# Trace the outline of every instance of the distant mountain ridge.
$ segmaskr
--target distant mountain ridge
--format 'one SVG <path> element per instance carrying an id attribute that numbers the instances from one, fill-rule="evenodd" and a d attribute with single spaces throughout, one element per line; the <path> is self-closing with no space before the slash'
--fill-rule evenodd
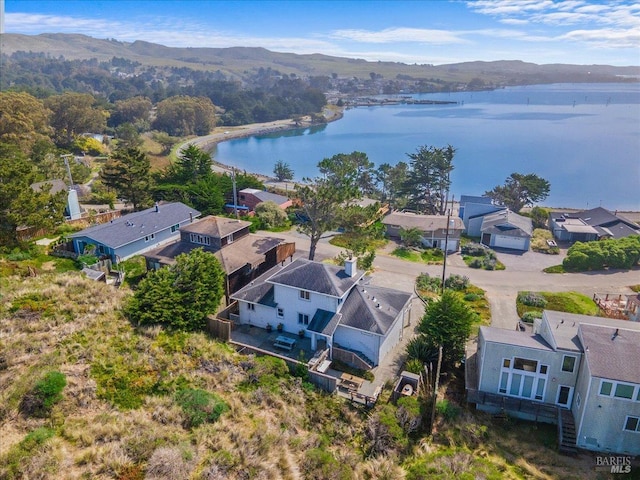
<path id="1" fill-rule="evenodd" d="M 114 57 L 119 57 L 148 66 L 185 67 L 196 70 L 217 71 L 231 78 L 243 79 L 247 72 L 254 72 L 262 68 L 270 68 L 289 75 L 293 74 L 304 77 L 333 75 L 366 78 L 373 74 L 387 78 L 437 79 L 448 82 L 468 83 L 476 77 L 494 85 L 510 85 L 543 83 L 640 81 L 640 66 L 628 66 L 551 64 L 541 65 L 515 60 L 486 62 L 480 61 L 441 65 L 411 65 L 395 62 L 378 62 L 316 54 L 303 55 L 291 53 L 274 52 L 258 47 L 200 48 L 183 48 L 171 47 L 139 40 L 130 43 L 109 39 L 98 39 L 84 35 L 55 33 L 35 35 L 2 34 L 1 53 L 8 56 L 20 51 L 46 54 L 54 58 L 62 56 L 66 59 L 89 59 L 108 60 Z"/>

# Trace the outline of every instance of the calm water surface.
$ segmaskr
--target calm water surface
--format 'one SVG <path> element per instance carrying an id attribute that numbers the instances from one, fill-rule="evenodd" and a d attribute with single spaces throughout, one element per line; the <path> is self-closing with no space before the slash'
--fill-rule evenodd
<path id="1" fill-rule="evenodd" d="M 592 208 L 599 205 L 611 209 L 640 210 L 640 84 L 556 84 L 507 88 L 488 92 L 414 95 L 418 98 L 455 101 L 454 105 L 402 105 L 353 108 L 346 111 L 343 119 L 323 126 L 224 142 L 213 151 L 215 160 L 253 172 L 271 175 L 276 160 L 288 162 L 294 170 L 296 179 L 319 174 L 316 167 L 318 161 L 338 153 L 365 152 L 376 165 L 409 160 L 405 154 L 415 152 L 420 145 L 446 146 L 450 144 L 457 149 L 452 176 L 452 191 L 458 199 L 461 194 L 480 194 L 503 182 L 511 172 L 535 173 L 551 181 L 551 193 L 545 205 L 581 208 Z"/>

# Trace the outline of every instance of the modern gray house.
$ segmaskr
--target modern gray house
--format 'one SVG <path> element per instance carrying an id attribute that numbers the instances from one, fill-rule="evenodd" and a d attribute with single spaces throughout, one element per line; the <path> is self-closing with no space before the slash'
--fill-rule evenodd
<path id="1" fill-rule="evenodd" d="M 158 247 L 180 237 L 179 228 L 193 222 L 202 213 L 180 202 L 174 203 L 158 204 L 151 208 L 123 216 L 112 220 L 108 223 L 96 225 L 70 235 L 75 253 L 80 254 L 85 253 L 88 246 L 98 256 L 110 258 L 112 262 L 116 263 Z"/>
<path id="2" fill-rule="evenodd" d="M 545 310 L 542 319 L 536 320 L 532 333 L 488 327 L 480 327 L 477 350 L 467 363 L 467 387 L 468 401 L 476 404 L 478 409 L 494 413 L 503 412 L 525 419 L 558 423 L 559 427 L 561 448 L 570 451 L 577 448 L 628 455 L 640 455 L 640 323 Z"/>
<path id="3" fill-rule="evenodd" d="M 533 227 L 531 219 L 520 215 L 507 209 L 483 216 L 480 230 L 481 236 L 481 243 L 492 248 L 502 248 L 523 251 L 529 251 L 530 241 L 533 234 Z"/>
<path id="4" fill-rule="evenodd" d="M 458 216 L 462 219 L 466 234 L 471 237 L 480 237 L 483 217 L 490 214 L 501 211 L 506 210 L 506 207 L 494 204 L 493 200 L 489 197 L 481 196 L 462 195 L 459 204 L 459 211 Z"/>
<path id="5" fill-rule="evenodd" d="M 578 241 L 585 242 L 609 238 L 620 238 L 640 234 L 640 226 L 616 212 L 613 213 L 601 207 L 577 212 L 550 212 L 549 217 L 549 224 L 555 238 L 560 241 L 574 242 Z"/>

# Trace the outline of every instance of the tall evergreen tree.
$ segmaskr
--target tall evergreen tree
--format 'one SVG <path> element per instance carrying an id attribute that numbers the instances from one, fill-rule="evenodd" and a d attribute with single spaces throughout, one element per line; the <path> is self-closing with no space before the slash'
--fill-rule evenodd
<path id="1" fill-rule="evenodd" d="M 138 288 L 126 307 L 125 312 L 134 323 L 142 325 L 159 324 L 175 329 L 191 331 L 205 329 L 207 322 L 207 315 L 214 313 L 220 304 L 224 291 L 224 272 L 219 262 L 213 254 L 198 248 L 186 254 L 177 255 L 175 265 L 150 272 L 147 277 L 140 282 Z"/>
<path id="2" fill-rule="evenodd" d="M 30 185 L 36 181 L 36 169 L 29 162 L 18 146 L 0 143 L 0 245 L 7 245 L 12 246 L 18 243 L 16 228 L 20 226 L 40 228 L 50 228 L 64 221 L 63 213 L 66 196 L 65 191 L 52 196 L 45 187 L 36 192 Z"/>
<path id="3" fill-rule="evenodd" d="M 523 208 L 534 204 L 547 198 L 550 190 L 550 183 L 546 180 L 533 173 L 528 174 L 512 173 L 506 180 L 504 184 L 494 187 L 492 190 L 485 192 L 485 196 L 490 197 L 498 203 L 507 207 L 513 211 L 518 212 Z"/>
<path id="4" fill-rule="evenodd" d="M 430 303 L 418 327 L 418 331 L 432 344 L 443 347 L 443 365 L 447 368 L 451 368 L 464 357 L 465 345 L 471 333 L 471 327 L 477 318 L 477 314 L 470 309 L 458 293 L 452 290 L 446 289 L 439 300 Z"/>
<path id="5" fill-rule="evenodd" d="M 128 203 L 132 203 L 135 210 L 139 210 L 148 206 L 151 202 L 150 188 L 151 190 L 150 161 L 146 154 L 138 148 L 117 149 L 114 154 L 106 163 L 100 175 L 104 185 L 115 190 L 119 198 Z"/>
<path id="6" fill-rule="evenodd" d="M 456 150 L 449 144 L 446 148 L 439 148 L 431 146 L 420 146 L 416 153 L 406 154 L 411 160 L 411 166 L 405 186 L 405 192 L 408 196 L 413 207 L 428 214 L 445 214 L 450 185 L 450 173 L 454 169 L 453 160 Z"/>

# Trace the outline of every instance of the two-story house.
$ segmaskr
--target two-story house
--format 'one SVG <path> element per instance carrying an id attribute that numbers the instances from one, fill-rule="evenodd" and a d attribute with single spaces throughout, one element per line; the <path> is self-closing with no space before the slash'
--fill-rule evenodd
<path id="1" fill-rule="evenodd" d="M 175 242 L 144 253 L 148 269 L 156 269 L 174 263 L 177 255 L 189 252 L 196 248 L 201 248 L 206 251 L 213 253 L 220 262 L 226 274 L 225 290 L 227 297 L 273 266 L 291 256 L 295 251 L 295 244 L 285 242 L 282 238 L 257 236 L 249 233 L 250 222 L 225 217 L 209 216 L 179 228 L 180 239 Z"/>
<path id="2" fill-rule="evenodd" d="M 564 440 L 568 447 L 635 455 L 640 454 L 640 323 L 545 310 L 542 319 L 536 321 L 532 333 L 485 327 L 480 328 L 477 352 L 474 361 L 468 362 L 467 388 L 469 401 L 476 404 L 477 408 L 494 413 L 503 411 L 522 418 L 572 424 L 572 433 Z"/>
<path id="3" fill-rule="evenodd" d="M 480 237 L 482 224 L 484 216 L 492 214 L 506 209 L 506 207 L 495 204 L 491 198 L 483 196 L 462 195 L 459 202 L 459 209 L 458 213 L 459 217 L 463 222 L 466 234 L 471 237 Z"/>
<path id="4" fill-rule="evenodd" d="M 335 348 L 345 349 L 358 354 L 363 361 L 371 366 L 378 365 L 385 356 L 403 337 L 404 328 L 410 322 L 410 306 L 413 294 L 371 285 L 363 279 L 365 273 L 357 271 L 355 258 L 347 260 L 344 267 L 302 259 L 298 259 L 286 265 L 275 267 L 231 296 L 239 303 L 239 323 L 265 328 L 281 324 L 283 331 L 291 333 L 301 333 L 310 338 L 312 350 L 328 348 L 331 359 Z"/>
<path id="5" fill-rule="evenodd" d="M 240 214 L 246 214 L 253 215 L 254 212 L 257 205 L 263 202 L 270 201 L 275 203 L 283 210 L 292 205 L 292 201 L 288 197 L 262 190 L 250 188 L 246 188 L 238 191 L 238 200 L 237 205 L 231 204 L 224 205 L 229 213 L 233 212 L 237 209 Z"/>
<path id="6" fill-rule="evenodd" d="M 151 208 L 116 218 L 107 223 L 96 225 L 70 235 L 75 253 L 84 254 L 87 247 L 95 249 L 96 255 L 110 258 L 115 263 L 125 260 L 135 255 L 139 255 L 179 238 L 179 229 L 191 223 L 200 216 L 200 212 L 180 202 L 157 204 Z"/>

